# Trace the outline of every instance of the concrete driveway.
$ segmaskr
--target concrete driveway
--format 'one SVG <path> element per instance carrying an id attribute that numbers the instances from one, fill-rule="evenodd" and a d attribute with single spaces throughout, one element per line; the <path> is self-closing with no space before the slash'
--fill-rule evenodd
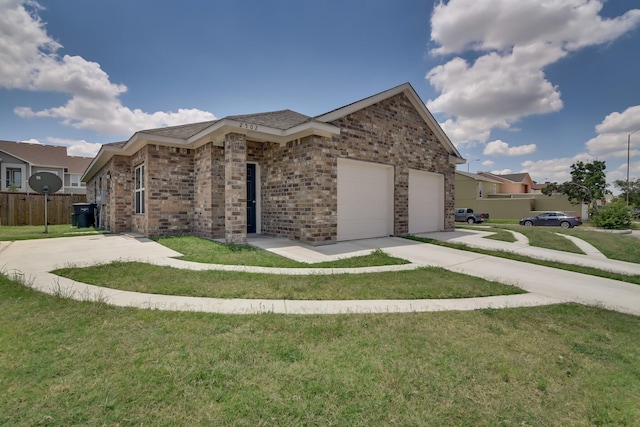
<path id="1" fill-rule="evenodd" d="M 458 250 L 393 237 L 361 240 L 320 247 L 311 247 L 287 240 L 252 236 L 249 243 L 295 259 L 315 262 L 364 254 L 379 248 L 393 256 L 407 259 L 412 264 L 401 266 L 371 267 L 356 269 L 290 269 L 202 264 L 183 261 L 175 258 L 180 254 L 145 238 L 129 235 L 94 235 L 78 237 L 9 242 L 0 242 L 0 267 L 7 275 L 20 277 L 34 288 L 44 292 L 80 300 L 99 301 L 114 305 L 167 310 L 195 311 L 239 314 L 273 312 L 295 314 L 324 314 L 390 312 L 414 312 L 533 306 L 569 302 L 593 305 L 640 316 L 640 286 L 627 283 Z M 138 261 L 187 269 L 215 269 L 258 272 L 266 274 L 325 274 L 348 273 L 356 274 L 390 270 L 395 271 L 423 266 L 437 266 L 457 272 L 515 285 L 530 293 L 519 295 L 455 299 L 419 300 L 307 301 L 200 298 L 147 294 L 103 288 L 76 282 L 48 273 L 57 268 L 73 265 L 81 266 L 109 262 L 116 260 Z M 640 265 L 617 262 L 592 254 L 579 256 L 575 260 L 596 265 L 603 260 L 610 267 L 640 274 Z M 469 234 L 430 233 L 428 237 L 449 240 L 465 236 L 470 241 Z M 477 242 L 488 241 L 476 234 Z M 520 244 L 519 251 L 528 246 Z"/>

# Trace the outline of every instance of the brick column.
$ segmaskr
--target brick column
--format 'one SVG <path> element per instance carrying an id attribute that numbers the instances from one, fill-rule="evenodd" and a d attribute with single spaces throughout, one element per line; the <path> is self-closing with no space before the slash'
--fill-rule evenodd
<path id="1" fill-rule="evenodd" d="M 247 239 L 246 210 L 246 158 L 247 150 L 246 137 L 243 135 L 232 133 L 226 135 L 225 140 L 225 238 L 228 243 L 246 243 Z"/>
<path id="2" fill-rule="evenodd" d="M 394 235 L 404 235 L 408 233 L 409 211 L 408 207 L 409 195 L 409 171 L 408 167 L 396 165 L 395 169 L 394 190 Z"/>

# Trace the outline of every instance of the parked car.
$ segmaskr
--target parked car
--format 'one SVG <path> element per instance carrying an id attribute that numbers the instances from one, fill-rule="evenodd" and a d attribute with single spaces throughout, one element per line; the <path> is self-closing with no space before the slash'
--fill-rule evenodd
<path id="1" fill-rule="evenodd" d="M 466 222 L 470 224 L 481 223 L 489 220 L 489 213 L 474 213 L 473 209 L 469 208 L 455 208 L 455 221 L 462 222 Z"/>
<path id="2" fill-rule="evenodd" d="M 560 226 L 564 228 L 572 228 L 582 224 L 581 218 L 576 216 L 571 216 L 563 212 L 545 212 L 533 217 L 524 218 L 519 221 L 520 225 L 529 226 Z"/>

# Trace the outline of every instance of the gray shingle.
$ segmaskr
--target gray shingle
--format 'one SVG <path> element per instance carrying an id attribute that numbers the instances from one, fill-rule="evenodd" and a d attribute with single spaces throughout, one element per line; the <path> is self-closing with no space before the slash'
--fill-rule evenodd
<path id="1" fill-rule="evenodd" d="M 282 110 L 278 111 L 244 115 L 230 116 L 226 117 L 227 119 L 239 121 L 253 124 L 266 126 L 282 130 L 286 130 L 311 120 L 311 117 L 301 114 L 291 110 Z"/>
<path id="2" fill-rule="evenodd" d="M 167 127 L 140 131 L 141 133 L 186 140 L 187 139 L 198 133 L 217 122 L 217 119 L 212 121 L 210 121 Z"/>

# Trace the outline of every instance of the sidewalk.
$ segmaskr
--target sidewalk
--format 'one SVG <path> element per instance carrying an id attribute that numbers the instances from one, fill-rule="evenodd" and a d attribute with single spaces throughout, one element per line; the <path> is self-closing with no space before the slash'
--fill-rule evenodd
<path id="1" fill-rule="evenodd" d="M 0 267 L 6 274 L 24 277 L 25 281 L 38 290 L 80 300 L 98 301 L 119 306 L 172 310 L 243 314 L 254 313 L 321 314 L 413 312 L 534 306 L 566 302 L 575 302 L 603 307 L 640 316 L 640 286 L 576 273 L 421 243 L 394 237 L 343 242 L 334 245 L 311 247 L 287 240 L 252 236 L 249 242 L 264 249 L 299 260 L 314 262 L 365 254 L 379 248 L 393 256 L 407 259 L 412 264 L 401 266 L 370 267 L 357 269 L 287 269 L 241 266 L 225 266 L 194 263 L 175 259 L 179 254 L 150 240 L 130 235 L 95 235 L 80 237 L 8 242 L 0 242 Z M 416 300 L 316 301 L 264 300 L 201 298 L 146 294 L 97 287 L 53 275 L 49 271 L 72 264 L 81 266 L 109 262 L 115 260 L 138 261 L 187 269 L 218 269 L 257 272 L 268 274 L 314 274 L 361 273 L 381 271 L 396 271 L 424 266 L 438 266 L 457 272 L 515 285 L 527 290 L 529 294 L 462 299 Z M 464 234 L 428 233 L 429 238 L 449 239 L 469 236 Z M 640 275 L 640 266 L 604 260 L 610 264 L 631 269 Z M 597 256 L 583 255 L 581 260 L 603 261 Z"/>

